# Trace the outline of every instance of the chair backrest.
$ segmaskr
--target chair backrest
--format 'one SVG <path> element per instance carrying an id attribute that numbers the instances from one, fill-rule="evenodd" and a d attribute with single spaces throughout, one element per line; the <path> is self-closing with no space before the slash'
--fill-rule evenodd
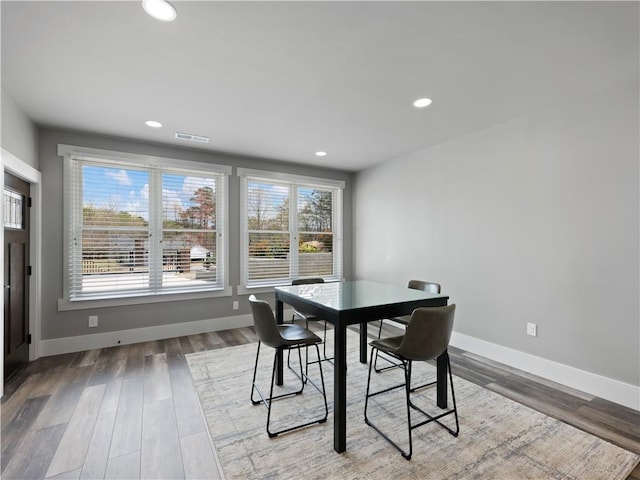
<path id="1" fill-rule="evenodd" d="M 255 330 L 259 340 L 270 347 L 277 348 L 283 345 L 284 341 L 277 326 L 277 322 L 272 311 L 271 307 L 267 301 L 259 300 L 252 294 L 249 299 L 253 317 Z"/>
<path id="2" fill-rule="evenodd" d="M 443 353 L 448 347 L 452 331 L 456 306 L 453 304 L 445 307 L 430 307 L 418 308 L 414 310 L 409 321 L 406 332 L 402 341 L 396 352 L 407 359 L 421 361 L 431 360 Z"/>
<path id="3" fill-rule="evenodd" d="M 421 281 L 422 280 L 410 280 L 408 283 L 408 288 L 412 289 L 421 290 L 426 292 L 435 293 L 441 293 L 441 285 L 437 283 Z"/>
<path id="4" fill-rule="evenodd" d="M 311 284 L 320 283 L 324 283 L 324 279 L 320 277 L 316 277 L 318 278 L 298 278 L 291 281 L 292 286 L 298 285 Z"/>

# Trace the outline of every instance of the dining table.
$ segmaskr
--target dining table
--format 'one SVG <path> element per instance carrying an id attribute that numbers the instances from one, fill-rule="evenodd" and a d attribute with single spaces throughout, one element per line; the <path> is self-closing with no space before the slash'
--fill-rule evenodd
<path id="1" fill-rule="evenodd" d="M 361 363 L 367 363 L 367 328 L 368 322 L 411 314 L 415 308 L 444 306 L 448 305 L 448 296 L 365 280 L 330 282 L 291 286 L 280 286 L 275 288 L 276 304 L 276 318 L 279 325 L 284 323 L 284 304 L 289 305 L 295 309 L 327 321 L 333 325 L 334 337 L 334 380 L 333 403 L 334 431 L 334 450 L 339 453 L 346 451 L 347 415 L 346 409 L 347 403 L 347 327 L 359 324 L 359 355 Z M 443 409 L 447 407 L 447 364 L 444 354 L 436 359 L 437 371 L 437 405 Z M 283 385 L 283 363 L 282 354 L 277 357 L 276 384 Z"/>

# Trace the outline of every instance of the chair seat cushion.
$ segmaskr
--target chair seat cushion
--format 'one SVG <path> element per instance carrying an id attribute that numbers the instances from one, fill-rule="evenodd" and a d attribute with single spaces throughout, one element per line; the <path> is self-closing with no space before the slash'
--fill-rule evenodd
<path id="1" fill-rule="evenodd" d="M 404 335 L 400 335 L 402 336 L 398 336 L 380 339 L 375 340 L 370 343 L 371 346 L 380 350 L 384 352 L 391 353 L 395 353 L 398 348 L 402 342 Z"/>
<path id="2" fill-rule="evenodd" d="M 285 342 L 285 345 L 312 344 L 321 343 L 322 339 L 314 333 L 301 326 L 292 324 L 287 324 L 285 325 L 278 325 L 278 328 Z"/>

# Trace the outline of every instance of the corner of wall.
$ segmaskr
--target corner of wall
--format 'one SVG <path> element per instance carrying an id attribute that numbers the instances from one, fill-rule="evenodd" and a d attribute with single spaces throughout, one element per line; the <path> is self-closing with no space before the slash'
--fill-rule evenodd
<path id="1" fill-rule="evenodd" d="M 27 115 L 22 108 L 6 90 L 2 87 L 0 101 L 1 109 L 0 132 L 0 140 L 2 148 L 10 152 L 35 169 L 39 169 L 39 154 L 38 129 L 35 124 Z"/>

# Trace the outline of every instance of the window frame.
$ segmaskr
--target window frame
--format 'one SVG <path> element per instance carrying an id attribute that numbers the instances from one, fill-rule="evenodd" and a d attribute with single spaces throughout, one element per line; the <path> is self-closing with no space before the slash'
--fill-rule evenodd
<path id="1" fill-rule="evenodd" d="M 212 297 L 231 296 L 233 291 L 229 285 L 229 205 L 228 196 L 229 180 L 232 170 L 229 166 L 189 161 L 185 160 L 59 144 L 58 155 L 63 157 L 64 167 L 63 223 L 64 227 L 63 298 L 58 300 L 58 311 L 90 308 L 151 303 Z M 120 292 L 114 290 L 104 296 L 96 295 L 90 297 L 70 298 L 71 266 L 71 230 L 74 225 L 72 215 L 82 214 L 82 200 L 77 182 L 81 182 L 81 166 L 76 165 L 77 161 L 89 163 L 110 164 L 124 168 L 143 169 L 149 171 L 149 230 L 153 233 L 150 248 L 155 249 L 155 261 L 149 260 L 150 277 L 153 269 L 162 269 L 162 247 L 160 241 L 164 232 L 162 214 L 162 174 L 219 175 L 216 191 L 216 215 L 222 219 L 216 224 L 217 264 L 220 270 L 220 283 L 214 287 L 173 290 L 169 288 L 152 289 L 136 292 Z M 74 262 L 77 270 L 78 262 Z M 76 271 L 76 275 L 83 273 Z M 155 202 L 155 207 L 150 206 Z"/>
<path id="2" fill-rule="evenodd" d="M 240 178 L 240 195 L 241 199 L 240 218 L 241 239 L 240 244 L 240 284 L 237 288 L 239 294 L 267 292 L 272 292 L 274 286 L 290 285 L 292 279 L 296 278 L 299 266 L 299 253 L 297 248 L 290 249 L 290 277 L 285 279 L 271 279 L 260 282 L 251 283 L 248 278 L 249 258 L 248 252 L 249 244 L 248 211 L 248 182 L 252 180 L 284 184 L 289 185 L 289 225 L 290 245 L 296 244 L 300 234 L 298 227 L 298 202 L 297 192 L 298 188 L 315 187 L 326 190 L 332 190 L 332 197 L 333 275 L 324 277 L 325 281 L 343 281 L 344 266 L 343 261 L 343 218 L 345 181 L 338 180 L 290 174 L 252 169 L 238 168 L 237 174 Z"/>

